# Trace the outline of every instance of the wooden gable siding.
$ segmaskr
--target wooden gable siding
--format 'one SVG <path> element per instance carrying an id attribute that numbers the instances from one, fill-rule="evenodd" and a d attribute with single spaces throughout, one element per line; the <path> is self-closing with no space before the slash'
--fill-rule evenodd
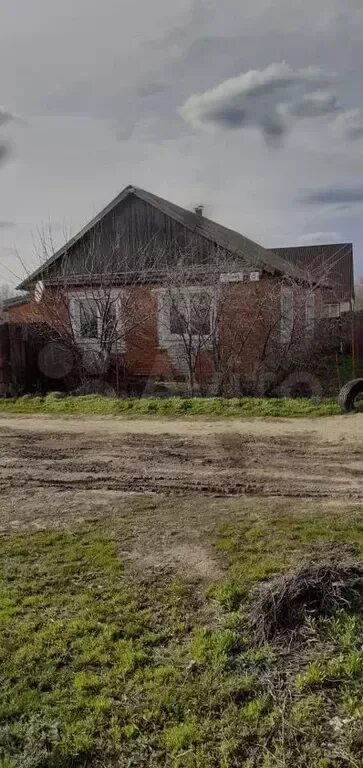
<path id="1" fill-rule="evenodd" d="M 182 253 L 190 253 L 199 264 L 207 263 L 218 247 L 192 230 L 196 214 L 191 214 L 190 229 L 177 222 L 149 204 L 131 195 L 106 216 L 93 231 L 88 233 L 69 250 L 68 254 L 50 266 L 47 277 L 74 276 L 87 276 L 107 273 L 113 274 L 138 270 L 141 261 L 147 271 L 153 266 L 160 269 L 170 266 Z"/>

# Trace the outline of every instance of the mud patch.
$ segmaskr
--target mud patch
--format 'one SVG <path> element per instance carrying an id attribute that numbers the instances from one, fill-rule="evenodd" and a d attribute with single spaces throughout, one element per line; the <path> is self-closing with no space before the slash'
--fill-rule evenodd
<path id="1" fill-rule="evenodd" d="M 93 492 L 139 494 L 147 493 L 174 496 L 274 496 L 292 498 L 338 499 L 343 498 L 354 500 L 363 498 L 363 473 L 362 450 L 353 443 L 351 451 L 346 441 L 335 442 L 318 440 L 311 434 L 284 435 L 246 434 L 228 432 L 220 434 L 188 438 L 170 434 L 139 434 L 127 435 L 82 433 L 80 424 L 78 433 L 31 432 L 7 429 L 0 444 L 0 489 L 4 503 L 13 502 L 20 493 L 22 498 L 40 491 L 89 493 Z"/>

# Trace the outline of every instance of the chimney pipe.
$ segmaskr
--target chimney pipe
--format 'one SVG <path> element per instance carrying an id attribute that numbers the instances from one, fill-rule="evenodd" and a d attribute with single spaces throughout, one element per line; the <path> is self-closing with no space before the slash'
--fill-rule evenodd
<path id="1" fill-rule="evenodd" d="M 199 216 L 203 216 L 204 207 L 203 205 L 199 205 L 195 207 L 195 214 Z"/>

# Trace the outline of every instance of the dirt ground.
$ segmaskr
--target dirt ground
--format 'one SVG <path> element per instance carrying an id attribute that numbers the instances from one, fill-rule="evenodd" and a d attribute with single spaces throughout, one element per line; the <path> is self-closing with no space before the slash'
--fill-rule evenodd
<path id="1" fill-rule="evenodd" d="M 324 418 L 312 420 L 296 419 L 237 421 L 164 421 L 113 419 L 90 419 L 35 417 L 0 417 L 0 482 L 2 515 L 32 507 L 35 497 L 39 515 L 57 508 L 62 495 L 71 492 L 75 501 L 96 493 L 123 495 L 139 493 L 185 496 L 195 495 L 215 497 L 244 496 L 358 500 L 363 498 L 363 413 L 357 416 Z"/>
<path id="2" fill-rule="evenodd" d="M 0 416 L 0 531 L 72 526 L 77 522 L 108 516 L 116 518 L 121 531 L 120 546 L 122 558 L 135 565 L 138 571 L 172 568 L 208 580 L 220 577 L 220 565 L 208 543 L 220 522 L 242 519 L 246 514 L 280 514 L 283 509 L 305 509 L 310 514 L 315 506 L 356 504 L 363 501 L 363 414 L 344 418 L 205 421 L 134 420 L 105 418 L 59 418 L 39 416 Z"/>

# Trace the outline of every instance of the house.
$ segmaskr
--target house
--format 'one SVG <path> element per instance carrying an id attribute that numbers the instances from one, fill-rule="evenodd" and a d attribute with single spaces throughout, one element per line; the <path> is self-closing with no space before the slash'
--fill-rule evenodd
<path id="1" fill-rule="evenodd" d="M 311 348 L 315 325 L 323 316 L 323 302 L 332 290 L 331 281 L 309 274 L 304 261 L 290 249 L 268 250 L 242 235 L 206 218 L 201 207 L 192 212 L 136 187 L 128 186 L 73 238 L 21 283 L 19 290 L 26 291 L 25 297 L 7 303 L 8 322 L 48 323 L 63 339 L 72 340 L 93 373 L 106 361 L 115 373 L 141 380 L 187 380 L 192 389 L 213 382 L 237 377 L 251 379 L 262 362 L 270 367 L 287 360 L 296 330 L 306 350 Z"/>
<path id="2" fill-rule="evenodd" d="M 354 278 L 353 247 L 352 243 L 339 243 L 322 245 L 324 244 L 292 247 L 275 248 L 271 249 L 274 254 L 303 269 L 309 278 L 316 283 L 330 283 L 330 288 L 324 295 L 324 314 L 330 318 L 337 318 L 346 312 L 351 311 L 354 304 Z"/>

